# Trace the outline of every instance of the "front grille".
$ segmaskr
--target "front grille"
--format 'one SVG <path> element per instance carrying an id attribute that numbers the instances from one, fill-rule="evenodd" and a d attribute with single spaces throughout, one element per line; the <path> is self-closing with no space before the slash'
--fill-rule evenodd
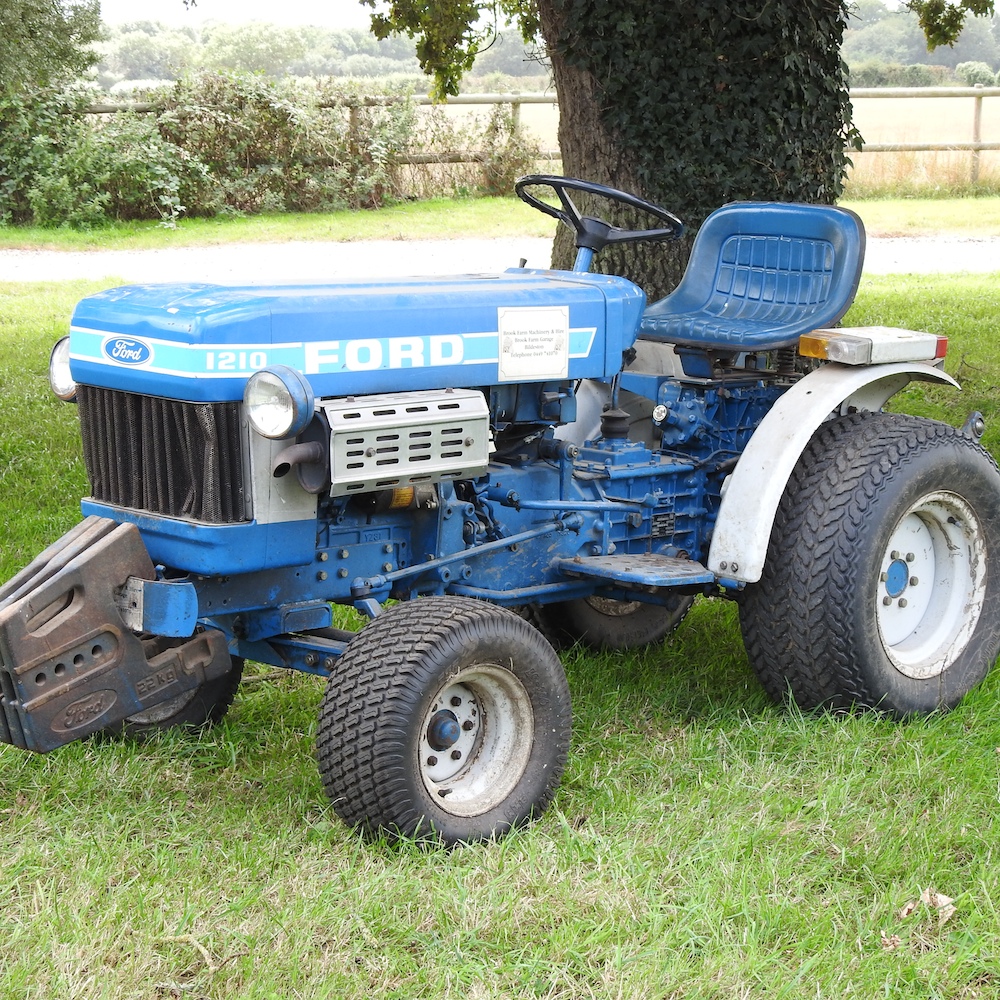
<path id="1" fill-rule="evenodd" d="M 93 499 L 98 501 L 167 516 L 187 518 L 210 523 L 229 523 L 247 520 L 239 409 L 237 402 L 207 403 L 182 402 L 103 388 L 80 385 L 78 395 L 84 457 Z"/>

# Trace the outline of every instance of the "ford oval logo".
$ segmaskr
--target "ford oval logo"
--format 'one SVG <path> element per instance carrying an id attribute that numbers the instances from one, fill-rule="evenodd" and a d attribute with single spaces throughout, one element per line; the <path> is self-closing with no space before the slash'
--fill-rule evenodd
<path id="1" fill-rule="evenodd" d="M 106 341 L 103 348 L 105 353 L 113 362 L 129 365 L 139 365 L 149 361 L 152 355 L 151 348 L 143 342 L 134 338 L 126 337 L 113 337 Z"/>

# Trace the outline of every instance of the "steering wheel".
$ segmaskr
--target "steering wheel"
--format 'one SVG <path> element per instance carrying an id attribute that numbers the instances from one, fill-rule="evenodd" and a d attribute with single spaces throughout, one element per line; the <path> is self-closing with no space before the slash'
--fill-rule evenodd
<path id="1" fill-rule="evenodd" d="M 568 177 L 549 175 L 527 175 L 515 181 L 515 192 L 525 203 L 562 222 L 577 233 L 576 247 L 590 249 L 596 253 L 610 244 L 645 241 L 663 241 L 677 239 L 683 234 L 684 225 L 677 217 L 663 208 L 634 195 L 596 183 Z M 602 220 L 582 215 L 569 194 L 571 190 L 596 195 L 644 212 L 667 225 L 663 228 L 644 230 L 628 230 L 613 226 Z M 562 208 L 557 208 L 542 201 L 527 189 L 541 185 L 551 188 L 559 198 Z"/>

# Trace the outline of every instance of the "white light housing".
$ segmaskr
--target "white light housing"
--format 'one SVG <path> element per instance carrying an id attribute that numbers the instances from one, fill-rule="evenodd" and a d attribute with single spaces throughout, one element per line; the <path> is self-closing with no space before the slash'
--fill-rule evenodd
<path id="1" fill-rule="evenodd" d="M 947 350 L 947 337 L 905 329 L 882 327 L 855 327 L 851 328 L 819 329 L 799 337 L 799 355 L 850 365 L 867 365 L 894 362 L 923 361 L 934 362 L 944 358 Z"/>
<path id="2" fill-rule="evenodd" d="M 68 402 L 75 401 L 77 393 L 77 385 L 70 374 L 70 337 L 64 337 L 57 342 L 51 351 L 48 370 L 48 376 L 51 389 L 58 398 Z"/>
<path id="3" fill-rule="evenodd" d="M 244 403 L 245 411 L 253 429 L 262 436 L 271 439 L 283 439 L 297 435 L 307 426 L 313 416 L 315 405 L 314 395 L 307 379 L 295 369 L 284 365 L 262 369 L 250 377 L 244 390 Z"/>

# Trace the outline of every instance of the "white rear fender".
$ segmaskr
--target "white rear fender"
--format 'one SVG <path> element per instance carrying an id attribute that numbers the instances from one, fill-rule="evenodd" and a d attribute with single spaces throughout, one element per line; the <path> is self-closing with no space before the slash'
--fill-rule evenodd
<path id="1" fill-rule="evenodd" d="M 775 515 L 793 468 L 816 430 L 826 419 L 852 409 L 875 411 L 912 380 L 937 381 L 958 387 L 958 383 L 943 371 L 928 364 L 905 362 L 872 366 L 824 365 L 799 381 L 781 396 L 759 425 L 726 484 L 708 558 L 708 568 L 719 577 L 746 583 L 756 583 L 761 577 Z"/>

